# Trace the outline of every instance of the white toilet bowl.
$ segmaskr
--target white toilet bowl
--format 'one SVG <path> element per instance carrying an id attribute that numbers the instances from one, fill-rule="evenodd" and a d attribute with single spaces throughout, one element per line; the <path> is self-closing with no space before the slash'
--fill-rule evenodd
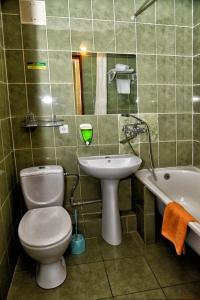
<path id="1" fill-rule="evenodd" d="M 39 208 L 28 210 L 21 220 L 19 225 L 18 232 L 19 238 L 22 245 L 27 254 L 38 262 L 36 276 L 36 280 L 39 286 L 45 289 L 55 288 L 64 282 L 67 274 L 65 261 L 62 256 L 66 250 L 70 242 L 72 233 L 72 225 L 70 216 L 64 208 L 59 206 L 53 206 L 51 207 Z"/>

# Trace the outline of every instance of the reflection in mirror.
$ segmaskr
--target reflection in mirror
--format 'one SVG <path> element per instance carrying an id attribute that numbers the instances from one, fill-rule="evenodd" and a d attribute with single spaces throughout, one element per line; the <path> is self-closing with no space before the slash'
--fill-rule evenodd
<path id="1" fill-rule="evenodd" d="M 116 54 L 94 53 L 88 53 L 83 55 L 82 53 L 73 53 L 72 56 L 73 66 L 74 88 L 76 111 L 77 115 L 92 114 L 100 115 L 105 114 L 137 113 L 137 85 L 136 62 L 136 56 L 129 54 Z"/>

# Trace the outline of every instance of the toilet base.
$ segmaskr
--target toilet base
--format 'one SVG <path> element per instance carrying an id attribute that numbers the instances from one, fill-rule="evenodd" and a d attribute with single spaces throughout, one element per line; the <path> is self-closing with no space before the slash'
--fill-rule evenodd
<path id="1" fill-rule="evenodd" d="M 38 263 L 36 273 L 36 281 L 39 286 L 44 289 L 51 289 L 56 287 L 60 285 L 64 282 L 65 279 L 67 274 L 66 269 L 66 265 L 65 261 L 63 257 L 59 257 L 61 258 L 56 262 L 49 264 L 42 264 Z"/>

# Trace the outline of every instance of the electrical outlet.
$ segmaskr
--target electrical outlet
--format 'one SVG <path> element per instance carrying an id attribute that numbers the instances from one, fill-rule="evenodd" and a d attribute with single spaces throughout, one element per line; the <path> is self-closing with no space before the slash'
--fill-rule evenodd
<path id="1" fill-rule="evenodd" d="M 62 126 L 59 126 L 59 130 L 60 134 L 65 134 L 69 133 L 69 126 L 66 124 Z"/>

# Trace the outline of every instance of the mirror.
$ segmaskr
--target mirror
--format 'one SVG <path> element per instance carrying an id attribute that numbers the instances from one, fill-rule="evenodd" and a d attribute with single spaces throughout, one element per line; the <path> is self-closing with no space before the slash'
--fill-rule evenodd
<path id="1" fill-rule="evenodd" d="M 108 114 L 135 113 L 138 111 L 137 104 L 137 83 L 136 60 L 136 56 L 131 54 L 121 54 L 89 53 L 72 53 L 73 69 L 74 89 L 76 109 L 76 115 L 86 115 L 97 114 L 95 115 Z"/>

